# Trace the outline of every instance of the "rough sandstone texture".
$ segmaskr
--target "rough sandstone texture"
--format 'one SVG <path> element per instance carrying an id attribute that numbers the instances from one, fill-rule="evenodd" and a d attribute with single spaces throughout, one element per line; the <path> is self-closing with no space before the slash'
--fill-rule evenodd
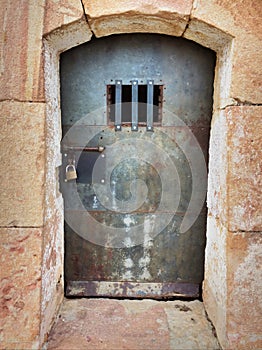
<path id="1" fill-rule="evenodd" d="M 64 222 L 62 214 L 63 212 L 63 206 L 62 199 L 60 196 L 60 208 L 59 205 L 59 199 L 56 201 L 57 209 L 54 213 L 45 223 L 43 231 L 43 242 L 44 240 L 43 248 L 42 271 L 42 278 L 41 293 L 42 297 L 41 302 L 41 318 L 40 343 L 44 342 L 54 319 L 54 316 L 58 310 L 62 300 L 64 292 L 63 260 L 64 256 L 64 243 L 63 226 Z"/>
<path id="2" fill-rule="evenodd" d="M 227 251 L 228 279 L 227 312 L 227 317 L 226 328 L 227 332 L 228 348 L 233 349 L 262 349 L 261 319 L 262 309 L 261 291 L 262 271 L 262 257 L 261 252 L 262 236 L 262 232 L 229 232 L 227 236 Z"/>
<path id="3" fill-rule="evenodd" d="M 219 344 L 213 333 L 211 323 L 207 320 L 203 306 L 200 301 L 193 301 L 189 302 L 179 301 L 128 300 L 92 299 L 76 299 L 72 300 L 65 300 L 60 311 L 57 322 L 51 331 L 47 349 L 58 349 L 62 350 L 69 349 L 123 349 L 142 350 L 149 349 L 156 350 L 163 349 L 196 350 L 205 349 L 220 350 Z"/>
<path id="4" fill-rule="evenodd" d="M 90 26 L 96 37 L 120 33 L 149 32 L 155 33 L 154 32 L 171 35 L 181 36 L 185 29 L 188 22 L 193 0 L 188 0 L 184 1 L 178 0 L 165 0 L 160 2 L 158 1 L 147 0 L 117 1 L 112 2 L 96 0 L 92 1 L 83 0 L 83 3 Z"/>
<path id="5" fill-rule="evenodd" d="M 13 0 L 1 0 L 0 71 L 1 165 L 1 207 L 0 220 L 1 266 L 0 270 L 1 308 L 0 342 L 2 347 L 8 349 L 18 348 L 35 349 L 44 341 L 63 295 L 63 204 L 58 189 L 58 168 L 61 162 L 59 147 L 61 135 L 59 99 L 59 53 L 91 39 L 93 32 L 97 37 L 119 33 L 146 32 L 183 36 L 217 51 L 217 61 L 214 85 L 214 112 L 211 128 L 209 167 L 207 240 L 205 269 L 204 302 L 209 315 L 216 328 L 222 346 L 226 349 L 247 349 L 262 348 L 261 332 L 259 328 L 261 277 L 260 266 L 261 212 L 261 107 L 255 104 L 262 104 L 261 53 L 262 32 L 260 23 L 262 8 L 260 0 L 203 0 L 129 1 L 117 0 L 111 3 L 103 0 L 83 1 L 87 23 L 80 0 L 32 0 L 17 2 Z"/>
<path id="6" fill-rule="evenodd" d="M 228 210 L 228 229 L 231 231 L 262 231 L 262 176 L 262 107 L 258 106 L 243 106 L 241 107 L 230 107 L 225 110 L 228 128 L 228 183 L 227 181 L 228 202 L 227 206 Z"/>
<path id="7" fill-rule="evenodd" d="M 44 10 L 45 0 L 35 0 L 21 1 L 17 7 L 17 1 L 9 1 L 1 0 L 0 33 L 1 31 L 0 42 L 1 49 L 0 62 L 0 72 L 1 76 L 0 85 L 0 100 L 6 100 L 13 99 L 21 101 L 44 101 L 43 78 L 42 41 L 42 37 L 44 14 Z"/>
<path id="8" fill-rule="evenodd" d="M 84 16 L 82 5 L 80 0 L 46 0 L 45 5 L 44 29 L 44 34 L 49 33 L 58 28 L 60 28 L 68 24 L 71 24 L 82 19 Z"/>
<path id="9" fill-rule="evenodd" d="M 59 54 L 65 50 L 89 40 L 93 36 L 88 25 L 83 17 L 79 17 L 79 11 L 78 11 L 70 26 L 66 26 L 60 22 L 61 27 L 54 29 L 51 22 L 49 27 L 53 29 L 52 35 L 46 35 L 44 40 L 45 52 L 45 77 L 46 99 L 47 104 L 46 113 L 46 167 L 45 184 L 46 188 L 45 192 L 44 233 L 43 255 L 42 266 L 42 288 L 40 338 L 41 344 L 45 341 L 64 294 L 63 284 L 64 278 L 63 274 L 64 244 L 64 235 L 63 202 L 62 197 L 59 191 L 59 167 L 61 163 L 60 143 L 62 135 L 61 128 L 61 119 L 60 108 L 58 107 L 59 91 Z M 56 12 L 63 12 L 63 7 L 59 8 L 61 4 L 57 3 Z M 50 11 L 49 7 L 46 11 Z"/>
<path id="10" fill-rule="evenodd" d="M 261 272 L 258 261 L 261 250 L 260 246 L 262 217 L 261 201 L 262 147 L 261 106 L 230 106 L 224 109 L 215 111 L 212 122 L 210 141 L 209 173 L 207 203 L 208 205 L 206 257 L 205 262 L 204 301 L 209 316 L 214 324 L 222 346 L 226 349 L 244 349 L 248 348 L 253 349 L 260 348 L 262 344 L 261 331 L 254 315 L 261 312 L 260 292 L 261 288 Z"/>
<path id="11" fill-rule="evenodd" d="M 212 124 L 210 140 L 210 150 L 209 167 L 214 170 L 209 174 L 208 196 L 207 200 L 210 214 L 219 219 L 224 226 L 230 231 L 262 231 L 262 209 L 260 204 L 262 199 L 262 165 L 261 161 L 262 157 L 262 127 L 261 120 L 262 110 L 261 106 L 230 106 L 214 113 Z"/>
<path id="12" fill-rule="evenodd" d="M 208 258 L 205 259 L 205 278 L 203 292 L 203 299 L 206 310 L 215 327 L 221 345 L 226 349 L 227 341 L 227 329 L 226 325 L 227 317 L 227 295 L 228 291 L 227 286 L 227 265 L 225 262 L 227 259 L 226 240 L 227 232 L 226 228 L 221 225 L 219 219 L 214 218 L 210 213 L 207 222 L 207 240 L 205 254 Z"/>
<path id="13" fill-rule="evenodd" d="M 216 28 L 230 35 L 234 38 L 232 48 L 232 65 L 230 89 L 228 97 L 236 99 L 238 101 L 253 103 L 261 103 L 262 97 L 261 74 L 262 58 L 260 54 L 262 46 L 262 33 L 260 20 L 262 16 L 262 8 L 260 0 L 241 0 L 237 1 L 219 0 L 198 0 L 194 2 L 191 19 L 185 36 L 189 39 L 199 41 L 198 37 L 200 31 L 200 38 L 202 33 L 201 28 L 203 22 L 209 25 L 212 29 Z M 204 45 L 206 46 L 204 41 L 200 39 Z"/>
<path id="14" fill-rule="evenodd" d="M 42 228 L 0 228 L 0 237 L 1 241 L 0 250 L 0 262 L 1 266 L 0 273 L 0 345 L 1 349 L 37 349 L 39 345 L 40 304 L 41 297 L 40 290 L 41 284 Z"/>
<path id="15" fill-rule="evenodd" d="M 45 156 L 45 105 L 42 103 L 37 103 L 6 101 L 0 102 L 1 140 L 0 167 L 1 199 L 0 226 L 20 227 L 23 226 L 43 226 L 43 206 L 44 184 Z"/>

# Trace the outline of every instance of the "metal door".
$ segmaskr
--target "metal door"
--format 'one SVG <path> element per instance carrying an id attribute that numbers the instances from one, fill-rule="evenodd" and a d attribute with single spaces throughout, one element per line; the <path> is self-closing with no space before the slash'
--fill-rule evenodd
<path id="1" fill-rule="evenodd" d="M 212 104 L 215 55 L 212 51 L 184 39 L 152 34 L 129 34 L 97 39 L 63 53 L 60 61 L 62 122 L 63 130 L 62 150 L 61 189 L 64 197 L 65 213 L 65 279 L 67 296 L 153 297 L 158 298 L 178 296 L 198 297 L 203 277 L 203 270 L 206 224 L 205 194 L 206 190 L 206 165 Z M 70 180 L 74 177 L 74 165 L 77 173 L 77 179 Z"/>

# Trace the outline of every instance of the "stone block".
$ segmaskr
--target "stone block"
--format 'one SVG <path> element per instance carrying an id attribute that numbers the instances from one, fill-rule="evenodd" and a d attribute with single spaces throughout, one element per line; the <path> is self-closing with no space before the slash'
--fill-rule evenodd
<path id="1" fill-rule="evenodd" d="M 220 342 L 222 346 L 226 344 L 226 340 L 225 336 L 226 332 L 227 288 L 227 277 L 226 254 L 226 241 L 227 231 L 225 227 L 221 224 L 219 220 L 211 215 L 209 215 L 207 219 L 207 237 L 205 253 L 205 271 L 203 293 L 204 304 L 209 317 L 214 325 Z"/>
<path id="2" fill-rule="evenodd" d="M 227 221 L 227 205 L 226 207 L 227 199 L 227 169 L 228 165 L 227 160 L 227 151 L 226 142 L 227 128 L 226 119 L 224 111 L 216 111 L 213 116 L 210 135 L 209 162 L 208 186 L 207 197 L 207 204 L 209 213 L 215 218 L 219 218 L 219 219 L 224 225 Z"/>
<path id="3" fill-rule="evenodd" d="M 261 110 L 261 106 L 233 106 L 221 111 L 215 112 L 212 123 L 210 140 L 209 161 L 209 172 L 207 200 L 209 212 L 231 231 L 262 231 L 262 210 L 261 206 L 262 194 L 262 165 L 261 161 L 262 157 L 262 139 Z"/>
<path id="4" fill-rule="evenodd" d="M 52 32 L 53 30 L 69 24 L 79 20 L 84 17 L 84 13 L 82 5 L 80 0 L 46 0 L 45 10 L 44 33 L 45 34 Z"/>
<path id="5" fill-rule="evenodd" d="M 1 140 L 0 167 L 1 199 L 0 226 L 41 226 L 43 223 L 43 205 L 44 183 L 45 161 L 45 143 L 44 139 L 45 117 L 45 104 L 41 103 L 5 102 L 0 102 Z"/>
<path id="6" fill-rule="evenodd" d="M 120 0 L 112 2 L 102 1 L 96 0 L 92 2 L 85 0 L 83 2 L 88 21 L 92 30 L 97 37 L 105 36 L 116 33 L 123 33 L 146 32 L 159 33 L 180 36 L 185 29 L 189 19 L 190 12 L 192 5 L 192 0 L 180 1 L 182 0 L 168 0 L 157 2 L 150 0 L 142 1 L 144 0 L 124 2 Z"/>
<path id="7" fill-rule="evenodd" d="M 0 87 L 0 100 L 4 100 L 13 99 L 23 101 L 44 101 L 43 82 L 42 41 L 43 22 L 44 18 L 44 0 L 31 0 L 19 2 L 19 7 L 16 0 L 4 1 L 6 3 L 1 5 L 0 28 L 1 35 L 0 44 L 0 70 L 1 74 Z"/>
<path id="8" fill-rule="evenodd" d="M 222 51 L 224 46 L 233 39 L 232 35 L 224 32 L 218 27 L 211 26 L 207 23 L 194 18 L 191 18 L 187 28 L 183 36 L 187 39 L 191 40 L 205 47 L 207 47 L 217 52 Z"/>
<path id="9" fill-rule="evenodd" d="M 46 339 L 64 295 L 64 279 L 63 272 L 64 266 L 63 262 L 64 258 L 64 229 L 63 200 L 61 195 L 57 201 L 56 206 L 52 208 L 53 216 L 48 220 L 45 223 L 43 232 L 44 236 L 43 259 L 42 266 L 42 287 L 41 310 L 41 323 L 40 338 L 42 344 Z"/>
<path id="10" fill-rule="evenodd" d="M 219 347 L 217 340 L 212 332 L 212 327 L 206 318 L 203 305 L 199 300 L 189 301 L 181 301 L 177 300 L 173 301 L 141 300 L 130 300 L 96 299 L 80 298 L 78 299 L 65 299 L 60 310 L 60 317 L 50 333 L 47 349 L 65 350 L 66 349 L 91 349 L 95 350 L 106 349 L 125 349 L 140 350 L 148 349 L 155 350 L 188 349 L 192 350 L 201 349 L 218 349 Z"/>
<path id="11" fill-rule="evenodd" d="M 261 75 L 262 57 L 260 53 L 262 33 L 262 29 L 260 21 L 262 14 L 261 0 L 242 0 L 238 1 L 218 0 L 198 0 L 194 5 L 191 16 L 191 21 L 185 34 L 187 38 L 198 41 L 201 40 L 202 33 L 196 29 L 196 22 L 202 22 L 207 23 L 210 27 L 217 28 L 233 37 L 232 54 L 232 58 L 228 56 L 231 61 L 231 80 L 229 92 L 229 97 L 245 102 L 256 103 L 261 103 L 262 99 L 262 79 Z M 213 49 L 217 50 L 217 42 L 221 42 L 221 38 L 218 34 L 216 40 L 211 45 Z M 209 39 L 206 44 L 209 45 Z"/>
<path id="12" fill-rule="evenodd" d="M 37 349 L 39 344 L 40 306 L 41 266 L 42 254 L 41 250 L 42 244 L 42 229 L 38 228 L 25 228 L 21 229 L 7 228 L 0 228 L 0 235 L 0 300 L 1 304 L 0 311 L 0 338 L 1 348 L 8 349 Z"/>
<path id="13" fill-rule="evenodd" d="M 261 249 L 262 237 L 262 232 L 238 232 L 228 234 L 227 243 L 228 286 L 227 309 L 227 337 L 228 341 L 227 348 L 243 350 L 250 349 L 262 349 L 261 325 L 262 305 L 261 297 L 262 263 Z"/>
<path id="14" fill-rule="evenodd" d="M 262 231 L 262 208 L 261 204 L 262 200 L 262 124 L 261 122 L 262 106 L 243 106 L 241 107 L 230 107 L 226 109 L 227 126 L 228 130 L 227 142 L 228 156 L 227 155 L 228 163 L 227 191 L 228 193 L 228 229 L 231 231 Z"/>

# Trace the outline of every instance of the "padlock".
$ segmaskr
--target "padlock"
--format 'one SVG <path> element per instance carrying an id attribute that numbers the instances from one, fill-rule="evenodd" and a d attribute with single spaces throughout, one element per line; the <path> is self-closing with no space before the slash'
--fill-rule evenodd
<path id="1" fill-rule="evenodd" d="M 77 174 L 75 166 L 72 164 L 68 164 L 70 165 L 67 165 L 65 170 L 66 176 L 65 182 L 77 179 Z"/>

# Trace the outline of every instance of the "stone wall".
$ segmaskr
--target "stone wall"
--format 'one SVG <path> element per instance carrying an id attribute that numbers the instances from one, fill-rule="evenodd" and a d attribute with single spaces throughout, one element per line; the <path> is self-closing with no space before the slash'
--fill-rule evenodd
<path id="1" fill-rule="evenodd" d="M 1 76 L 0 86 L 1 150 L 0 172 L 1 182 L 0 243 L 0 299 L 0 343 L 2 348 L 35 349 L 41 346 L 47 335 L 63 296 L 63 202 L 58 189 L 58 168 L 61 163 L 60 148 L 61 135 L 59 97 L 59 53 L 87 41 L 94 35 L 98 37 L 121 33 L 146 32 L 182 36 L 217 51 L 217 62 L 214 86 L 214 111 L 211 128 L 208 197 L 208 214 L 204 293 L 204 302 L 209 316 L 216 328 L 219 339 L 224 349 L 253 349 L 262 347 L 262 338 L 259 321 L 262 310 L 261 299 L 261 241 L 262 223 L 261 196 L 261 165 L 262 133 L 261 120 L 262 86 L 261 69 L 262 63 L 261 46 L 262 32 L 260 23 L 262 12 L 261 0 L 166 0 L 159 2 L 152 0 L 127 1 L 77 0 L 21 0 L 18 5 L 15 0 L 1 0 L 0 72 Z"/>

